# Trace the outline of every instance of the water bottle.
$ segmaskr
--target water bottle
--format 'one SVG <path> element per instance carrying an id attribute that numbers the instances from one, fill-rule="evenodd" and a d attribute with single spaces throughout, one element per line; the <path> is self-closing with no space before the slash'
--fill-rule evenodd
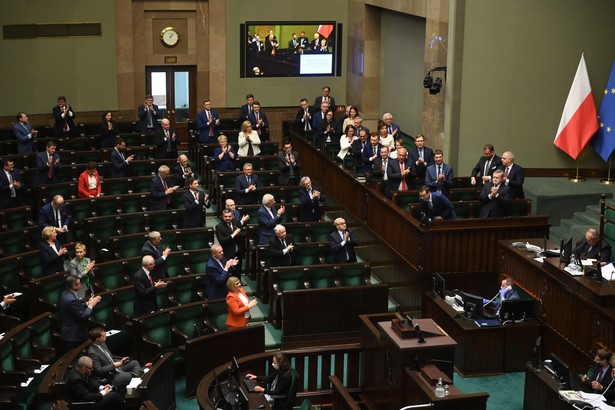
<path id="1" fill-rule="evenodd" d="M 442 378 L 439 378 L 435 389 L 435 395 L 437 398 L 441 398 L 445 397 L 445 390 L 443 385 Z"/>

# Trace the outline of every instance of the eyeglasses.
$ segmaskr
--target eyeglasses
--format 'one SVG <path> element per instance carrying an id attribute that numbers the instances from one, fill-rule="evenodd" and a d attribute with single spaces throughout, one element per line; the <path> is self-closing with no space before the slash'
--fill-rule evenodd
<path id="1" fill-rule="evenodd" d="M 86 366 L 85 369 L 92 370 L 93 370 L 93 367 L 90 367 Z"/>

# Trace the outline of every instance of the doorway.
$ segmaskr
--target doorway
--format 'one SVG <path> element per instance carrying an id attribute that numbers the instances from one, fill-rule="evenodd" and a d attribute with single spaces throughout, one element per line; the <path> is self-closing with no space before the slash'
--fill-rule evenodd
<path id="1" fill-rule="evenodd" d="M 192 66 L 152 66 L 146 68 L 146 94 L 151 94 L 154 98 L 154 104 L 158 105 L 160 112 L 158 118 L 169 118 L 172 128 L 174 128 L 181 139 L 182 144 L 188 143 L 188 123 L 189 119 L 195 119 L 197 111 L 196 96 L 196 88 L 195 79 L 196 67 Z"/>

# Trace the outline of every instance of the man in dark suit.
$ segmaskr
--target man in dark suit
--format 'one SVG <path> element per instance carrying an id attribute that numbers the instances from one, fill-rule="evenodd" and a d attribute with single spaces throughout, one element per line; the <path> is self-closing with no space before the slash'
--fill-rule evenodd
<path id="1" fill-rule="evenodd" d="M 34 129 L 28 121 L 27 113 L 22 112 L 17 113 L 17 121 L 13 127 L 13 133 L 18 142 L 18 154 L 23 155 L 34 153 L 36 152 L 35 138 L 37 137 L 38 131 Z"/>
<path id="2" fill-rule="evenodd" d="M 249 120 L 249 115 L 253 112 L 253 108 L 254 98 L 253 94 L 247 94 L 246 97 L 246 104 L 242 105 L 240 108 L 240 123 L 245 122 L 243 121 Z M 255 35 L 255 40 L 258 36 L 259 35 Z M 254 44 L 254 42 L 251 43 Z"/>
<path id="3" fill-rule="evenodd" d="M 87 355 L 92 359 L 93 369 L 93 375 L 107 380 L 117 387 L 120 395 L 125 395 L 127 386 L 133 377 L 138 377 L 142 368 L 138 361 L 132 360 L 128 357 L 114 358 L 106 343 L 107 336 L 105 330 L 101 327 L 97 327 L 89 330 L 89 336 L 92 343 L 88 348 Z"/>
<path id="4" fill-rule="evenodd" d="M 188 189 L 187 178 L 193 178 L 198 179 L 198 175 L 194 172 L 186 154 L 180 154 L 177 161 L 179 163 L 174 167 L 173 172 L 175 179 L 175 185 L 177 185 L 183 189 Z"/>
<path id="5" fill-rule="evenodd" d="M 134 316 L 136 317 L 144 315 L 158 309 L 156 294 L 156 289 L 166 287 L 167 283 L 161 280 L 162 279 L 155 280 L 153 276 L 153 272 L 155 268 L 155 260 L 151 255 L 147 255 L 142 258 L 142 267 L 134 274 L 134 288 L 135 292 L 134 307 Z"/>
<path id="6" fill-rule="evenodd" d="M 128 174 L 128 170 L 130 163 L 134 158 L 134 154 L 126 157 L 124 153 L 126 148 L 126 143 L 122 138 L 118 138 L 115 148 L 110 152 L 110 161 L 112 165 L 110 172 L 110 178 L 125 178 Z"/>
<path id="7" fill-rule="evenodd" d="M 228 198 L 230 199 L 226 199 L 225 204 L 225 209 L 227 209 L 231 211 L 233 215 L 233 218 L 241 223 L 242 228 L 243 228 L 245 224 L 250 218 L 249 214 L 245 214 L 242 216 L 240 212 L 236 209 L 236 205 L 234 201 L 235 200 Z"/>
<path id="8" fill-rule="evenodd" d="M 278 154 L 278 166 L 280 170 L 279 185 L 296 185 L 301 175 L 301 167 L 300 158 L 298 152 L 292 150 L 292 146 L 290 141 L 285 141 L 282 150 Z"/>
<path id="9" fill-rule="evenodd" d="M 301 205 L 299 213 L 299 222 L 313 222 L 321 220 L 321 216 L 320 203 L 325 201 L 317 187 L 313 187 L 310 178 L 305 176 L 300 179 L 299 200 Z"/>
<path id="10" fill-rule="evenodd" d="M 261 141 L 268 141 L 269 137 L 268 131 L 269 127 L 269 123 L 265 111 L 261 109 L 260 103 L 258 101 L 254 101 L 253 106 L 253 111 L 248 115 L 248 119 L 252 125 L 252 130 L 256 131 Z"/>
<path id="11" fill-rule="evenodd" d="M 302 53 L 308 46 L 309 41 L 308 40 L 306 36 L 305 38 L 305 32 L 303 31 L 301 31 L 298 40 L 299 48 L 299 52 Z"/>
<path id="12" fill-rule="evenodd" d="M 514 163 L 514 155 L 511 151 L 507 151 L 502 154 L 501 160 L 502 164 L 499 169 L 503 170 L 504 174 L 503 179 L 504 184 L 509 187 L 510 199 L 524 198 L 523 184 L 524 182 L 524 171 L 522 167 Z"/>
<path id="13" fill-rule="evenodd" d="M 379 157 L 382 146 L 379 142 L 379 133 L 372 133 L 370 136 L 370 142 L 363 150 L 362 157 L 363 169 L 363 173 L 366 174 L 370 173 L 373 165 L 374 160 Z"/>
<path id="14" fill-rule="evenodd" d="M 586 374 L 582 376 L 581 381 L 590 385 L 593 392 L 607 396 L 614 396 L 605 391 L 609 386 L 613 379 L 612 375 L 613 369 L 611 362 L 612 351 L 601 348 L 596 351 L 594 358 L 594 372 L 591 376 Z M 612 397 L 609 401 L 612 401 Z"/>
<path id="15" fill-rule="evenodd" d="M 332 249 L 332 258 L 333 263 L 352 263 L 357 261 L 354 247 L 358 243 L 352 229 L 348 229 L 344 218 L 336 218 L 334 224 L 336 230 L 330 234 L 330 245 Z"/>
<path id="16" fill-rule="evenodd" d="M 260 184 L 258 176 L 253 174 L 253 167 L 251 163 L 244 163 L 243 168 L 243 175 L 236 176 L 235 185 L 235 197 L 237 205 L 257 204 L 260 190 Z"/>
<path id="17" fill-rule="evenodd" d="M 354 159 L 355 165 L 355 169 L 360 172 L 363 166 L 362 157 L 363 152 L 365 148 L 370 143 L 367 141 L 368 135 L 367 129 L 361 129 L 358 134 L 358 139 L 354 140 L 351 145 L 350 149 Z"/>
<path id="18" fill-rule="evenodd" d="M 192 228 L 203 227 L 205 224 L 205 208 L 210 208 L 209 196 L 198 190 L 199 186 L 197 178 L 189 177 L 187 181 L 188 187 L 189 189 L 183 194 L 185 207 L 184 220 L 183 228 Z"/>
<path id="19" fill-rule="evenodd" d="M 326 115 L 329 110 L 329 106 L 327 102 L 320 103 L 320 109 L 312 112 L 311 127 L 314 133 L 317 134 L 320 132 L 322 124 L 326 122 Z"/>
<path id="20" fill-rule="evenodd" d="M 60 243 L 67 243 L 69 241 L 65 234 L 69 232 L 70 221 L 66 205 L 65 205 L 63 196 L 59 195 L 55 195 L 50 203 L 47 204 L 42 207 L 39 212 L 38 224 L 41 229 L 50 226 L 54 228 L 58 236 L 57 238 Z"/>
<path id="21" fill-rule="evenodd" d="M 360 135 L 360 130 L 365 130 L 366 136 L 369 136 L 370 134 L 369 128 L 366 127 L 362 124 L 363 118 L 357 115 L 354 119 L 353 122 L 353 127 L 355 132 L 354 135 Z"/>
<path id="22" fill-rule="evenodd" d="M 430 192 L 430 188 L 427 186 L 423 186 L 419 191 L 421 209 L 424 216 L 432 220 L 441 220 L 456 219 L 457 217 L 452 204 L 444 195 L 439 192 Z"/>
<path id="23" fill-rule="evenodd" d="M 197 128 L 199 131 L 199 142 L 204 143 L 215 143 L 219 134 L 220 117 L 216 110 L 212 109 L 210 99 L 203 100 L 203 110 L 200 111 L 197 116 Z"/>
<path id="24" fill-rule="evenodd" d="M 573 252 L 573 254 L 578 255 L 579 258 L 584 259 L 598 259 L 602 262 L 607 262 L 611 261 L 611 248 L 607 241 L 603 239 L 601 240 L 600 236 L 596 229 L 591 228 L 586 231 L 585 235 L 578 243 Z"/>
<path id="25" fill-rule="evenodd" d="M 504 217 L 509 215 L 509 198 L 508 187 L 502 183 L 503 172 L 501 170 L 497 170 L 492 173 L 491 180 L 485 183 L 480 195 L 480 200 L 483 204 L 481 208 L 480 215 L 481 218 L 494 217 Z"/>
<path id="26" fill-rule="evenodd" d="M 211 247 L 211 256 L 207 263 L 206 270 L 207 280 L 206 289 L 207 299 L 221 299 L 225 298 L 228 292 L 228 288 L 226 286 L 226 282 L 230 276 L 235 276 L 235 269 L 239 262 L 237 258 L 227 259 L 224 255 L 223 247 L 217 243 Z"/>
<path id="27" fill-rule="evenodd" d="M 37 171 L 35 177 L 35 181 L 36 185 L 45 185 L 59 182 L 57 174 L 61 167 L 59 154 L 56 151 L 56 143 L 52 141 L 49 141 L 46 146 L 46 151 L 38 154 L 37 159 Z"/>
<path id="28" fill-rule="evenodd" d="M 66 278 L 66 288 L 63 292 L 60 298 L 61 328 L 61 337 L 69 350 L 75 348 L 88 339 L 88 318 L 93 313 L 93 309 L 100 300 L 100 296 L 93 296 L 86 302 L 79 299 L 77 293 L 81 286 L 80 278 L 68 274 Z"/>
<path id="29" fill-rule="evenodd" d="M 336 108 L 335 100 L 330 94 L 330 86 L 322 86 L 322 95 L 315 98 L 313 107 L 313 111 L 317 111 L 321 106 L 322 103 L 325 102 L 328 104 L 328 108 L 335 113 L 337 106 Z M 320 40 L 317 45 L 320 46 Z"/>
<path id="30" fill-rule="evenodd" d="M 429 186 L 431 192 L 440 192 L 450 200 L 452 200 L 450 190 L 453 185 L 453 168 L 448 164 L 444 163 L 442 150 L 436 149 L 434 152 L 434 164 L 428 166 L 425 175 L 425 185 Z"/>
<path id="31" fill-rule="evenodd" d="M 311 122 L 312 118 L 308 101 L 306 98 L 302 98 L 300 102 L 300 107 L 297 112 L 295 119 L 295 123 L 297 128 L 297 131 L 305 135 L 309 134 L 312 130 Z"/>
<path id="32" fill-rule="evenodd" d="M 158 119 L 159 107 L 153 103 L 154 99 L 152 95 L 147 95 L 144 103 L 138 106 L 138 113 L 139 121 L 137 122 L 136 129 L 138 133 L 154 132 L 159 126 Z"/>
<path id="33" fill-rule="evenodd" d="M 259 239 L 259 244 L 268 244 L 270 240 L 274 235 L 273 228 L 282 221 L 282 218 L 285 211 L 284 205 L 280 206 L 279 209 L 276 209 L 274 196 L 270 194 L 264 194 L 262 201 L 262 205 L 258 211 Z"/>
<path id="34" fill-rule="evenodd" d="M 491 177 L 494 172 L 501 164 L 501 160 L 499 156 L 495 155 L 493 144 L 486 144 L 483 148 L 484 155 L 480 158 L 478 162 L 471 172 L 471 184 L 481 187 L 487 182 L 491 180 Z"/>
<path id="35" fill-rule="evenodd" d="M 14 161 L 7 159 L 2 159 L 2 166 L 3 170 L 0 173 L 0 209 L 6 209 L 20 206 L 19 194 L 20 190 L 23 186 L 23 183 L 20 172 L 14 168 Z"/>
<path id="36" fill-rule="evenodd" d="M 382 118 L 382 120 L 387 127 L 387 134 L 392 135 L 394 140 L 401 138 L 401 131 L 399 125 L 393 123 L 393 117 L 391 113 L 385 113 Z"/>
<path id="37" fill-rule="evenodd" d="M 270 267 L 285 266 L 290 266 L 294 265 L 292 254 L 295 244 L 293 236 L 287 233 L 286 228 L 282 225 L 279 224 L 274 227 L 275 236 L 270 239 L 268 248 L 269 264 Z"/>
<path id="38" fill-rule="evenodd" d="M 175 130 L 170 127 L 170 121 L 166 118 L 161 121 L 161 128 L 157 129 L 155 141 L 156 148 L 155 153 L 155 158 L 159 159 L 172 158 L 177 158 L 178 154 L 177 147 L 179 140 L 175 132 Z"/>
<path id="39" fill-rule="evenodd" d="M 409 158 L 415 167 L 415 173 L 418 178 L 425 178 L 427 166 L 434 164 L 434 157 L 432 149 L 424 145 L 425 141 L 425 137 L 419 133 L 415 138 L 415 147 L 409 147 L 408 152 Z"/>
<path id="40" fill-rule="evenodd" d="M 414 186 L 412 182 L 415 176 L 415 169 L 414 165 L 407 157 L 407 152 L 405 148 L 399 148 L 397 151 L 397 160 L 392 160 L 388 161 L 387 173 L 388 179 L 388 183 L 385 189 L 385 195 L 390 199 L 393 191 L 406 191 Z"/>
<path id="41" fill-rule="evenodd" d="M 389 148 L 384 146 L 380 148 L 380 156 L 374 159 L 372 166 L 371 172 L 374 177 L 378 180 L 385 181 L 383 182 L 388 183 L 388 164 L 391 159 L 389 157 Z"/>
<path id="42" fill-rule="evenodd" d="M 243 229 L 243 223 L 235 218 L 232 210 L 228 209 L 224 209 L 222 212 L 222 222 L 216 225 L 215 232 L 218 242 L 222 247 L 225 255 L 231 259 L 236 258 L 238 262 L 235 268 L 235 272 L 239 278 L 242 271 L 242 258 L 245 251 L 245 233 Z"/>
<path id="43" fill-rule="evenodd" d="M 60 95 L 57 99 L 57 105 L 53 107 L 52 112 L 54 119 L 54 135 L 57 137 L 61 137 L 65 138 L 77 135 L 74 122 L 75 114 L 71 106 L 66 103 L 66 97 Z"/>
<path id="44" fill-rule="evenodd" d="M 168 278 L 168 273 L 166 267 L 166 259 L 171 252 L 171 248 L 168 246 L 163 250 L 161 243 L 162 238 L 160 233 L 157 231 L 152 231 L 148 233 L 148 239 L 141 248 L 141 256 L 151 256 L 155 261 L 155 267 L 151 273 L 155 281 Z"/>
<path id="45" fill-rule="evenodd" d="M 179 185 L 171 186 L 167 185 L 168 176 L 170 173 L 169 166 L 163 165 L 158 168 L 158 175 L 153 177 L 150 186 L 150 202 L 149 210 L 151 211 L 169 209 L 171 208 L 171 200 L 170 195 L 178 189 Z"/>
<path id="46" fill-rule="evenodd" d="M 115 410 L 124 408 L 124 399 L 120 393 L 112 391 L 112 386 L 108 384 L 103 385 L 99 379 L 90 377 L 93 370 L 93 360 L 88 356 L 82 356 L 78 359 L 76 367 L 70 371 L 67 382 L 68 398 L 71 403 L 92 402 L 96 403 L 95 408 L 98 410 Z"/>

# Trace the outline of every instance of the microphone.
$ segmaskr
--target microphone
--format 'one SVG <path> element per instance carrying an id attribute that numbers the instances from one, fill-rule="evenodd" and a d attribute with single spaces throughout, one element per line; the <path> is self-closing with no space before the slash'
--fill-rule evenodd
<path id="1" fill-rule="evenodd" d="M 417 343 L 421 344 L 426 343 L 426 342 L 422 334 L 422 332 L 419 325 L 417 323 L 414 327 L 417 333 L 418 337 Z"/>

